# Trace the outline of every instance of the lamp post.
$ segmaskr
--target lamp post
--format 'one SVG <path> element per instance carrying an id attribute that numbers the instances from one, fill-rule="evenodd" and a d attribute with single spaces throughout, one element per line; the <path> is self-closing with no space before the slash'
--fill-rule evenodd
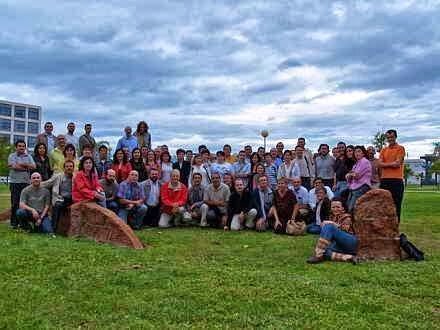
<path id="1" fill-rule="evenodd" d="M 268 130 L 264 129 L 260 132 L 262 133 L 260 133 L 264 140 L 264 150 L 266 153 L 266 138 L 267 138 L 269 134 Z"/>

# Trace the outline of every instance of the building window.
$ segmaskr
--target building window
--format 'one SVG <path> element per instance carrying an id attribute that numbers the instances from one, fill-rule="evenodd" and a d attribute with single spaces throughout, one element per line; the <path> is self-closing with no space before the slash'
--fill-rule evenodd
<path id="1" fill-rule="evenodd" d="M 23 121 L 15 120 L 14 123 L 14 131 L 19 132 L 25 132 L 25 121 Z"/>
<path id="2" fill-rule="evenodd" d="M 32 136 L 29 136 L 28 138 L 28 142 L 27 144 L 28 148 L 32 148 L 33 149 L 35 147 L 37 138 Z"/>
<path id="3" fill-rule="evenodd" d="M 11 120 L 7 119 L 0 118 L 0 130 L 5 131 L 10 131 L 11 129 Z"/>
<path id="4" fill-rule="evenodd" d="M 14 135 L 13 140 L 14 145 L 18 140 L 22 140 L 25 141 L 25 136 L 21 135 Z"/>
<path id="5" fill-rule="evenodd" d="M 10 117 L 12 112 L 12 108 L 11 105 L 8 104 L 0 103 L 0 115 L 4 116 L 8 116 Z"/>
<path id="6" fill-rule="evenodd" d="M 39 130 L 39 124 L 35 122 L 28 122 L 28 133 L 33 134 L 38 134 Z"/>
<path id="7" fill-rule="evenodd" d="M 14 109 L 14 116 L 17 118 L 23 118 L 23 120 L 26 116 L 26 108 L 21 106 L 15 106 Z"/>
<path id="8" fill-rule="evenodd" d="M 6 134 L 0 134 L 0 143 L 5 143 L 9 144 L 10 142 L 10 135 Z"/>
<path id="9" fill-rule="evenodd" d="M 28 111 L 28 119 L 37 120 L 39 120 L 39 109 L 35 108 L 29 108 Z"/>

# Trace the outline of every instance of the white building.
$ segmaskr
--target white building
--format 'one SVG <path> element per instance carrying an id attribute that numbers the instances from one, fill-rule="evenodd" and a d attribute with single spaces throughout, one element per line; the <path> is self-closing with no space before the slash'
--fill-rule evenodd
<path id="1" fill-rule="evenodd" d="M 36 138 L 40 131 L 42 114 L 42 110 L 40 106 L 19 103 L 2 100 L 0 100 L 0 138 L 12 144 L 21 139 L 27 142 L 28 149 L 34 149 Z"/>

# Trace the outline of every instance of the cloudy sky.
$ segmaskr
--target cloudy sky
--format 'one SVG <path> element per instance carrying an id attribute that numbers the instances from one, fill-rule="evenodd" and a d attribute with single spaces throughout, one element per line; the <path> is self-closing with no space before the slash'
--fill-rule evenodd
<path id="1" fill-rule="evenodd" d="M 436 1 L 254 1 L 154 1 L 134 0 L 118 1 L 0 0 L 0 99 L 42 105 L 45 119 L 55 122 L 57 134 L 64 132 L 67 121 L 76 121 L 80 127 L 87 120 L 95 124 L 95 136 L 115 142 L 126 124 L 135 125 L 140 119 L 150 123 L 153 145 L 165 143 L 172 147 L 194 147 L 204 142 L 214 150 L 226 142 L 234 145 L 234 151 L 247 143 L 257 146 L 262 143 L 258 133 L 264 128 L 269 130 L 269 146 L 282 139 L 291 147 L 298 136 L 305 136 L 312 148 L 323 142 L 334 144 L 337 140 L 368 144 L 376 131 L 391 128 L 398 128 L 400 143 L 405 144 L 411 158 L 432 150 L 432 143 L 440 138 L 440 24 L 440 4 Z"/>

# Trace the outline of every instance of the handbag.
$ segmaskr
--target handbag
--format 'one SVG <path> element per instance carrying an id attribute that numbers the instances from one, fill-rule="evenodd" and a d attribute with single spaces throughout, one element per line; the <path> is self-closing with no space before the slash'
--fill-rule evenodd
<path id="1" fill-rule="evenodd" d="M 305 233 L 306 226 L 305 222 L 301 221 L 288 220 L 286 228 L 286 232 L 288 235 L 297 236 L 304 235 Z"/>
<path id="2" fill-rule="evenodd" d="M 400 236 L 400 245 L 403 251 L 407 253 L 410 259 L 414 259 L 416 261 L 420 261 L 424 260 L 424 253 L 420 250 L 412 243 L 409 241 L 406 235 L 402 233 Z"/>

